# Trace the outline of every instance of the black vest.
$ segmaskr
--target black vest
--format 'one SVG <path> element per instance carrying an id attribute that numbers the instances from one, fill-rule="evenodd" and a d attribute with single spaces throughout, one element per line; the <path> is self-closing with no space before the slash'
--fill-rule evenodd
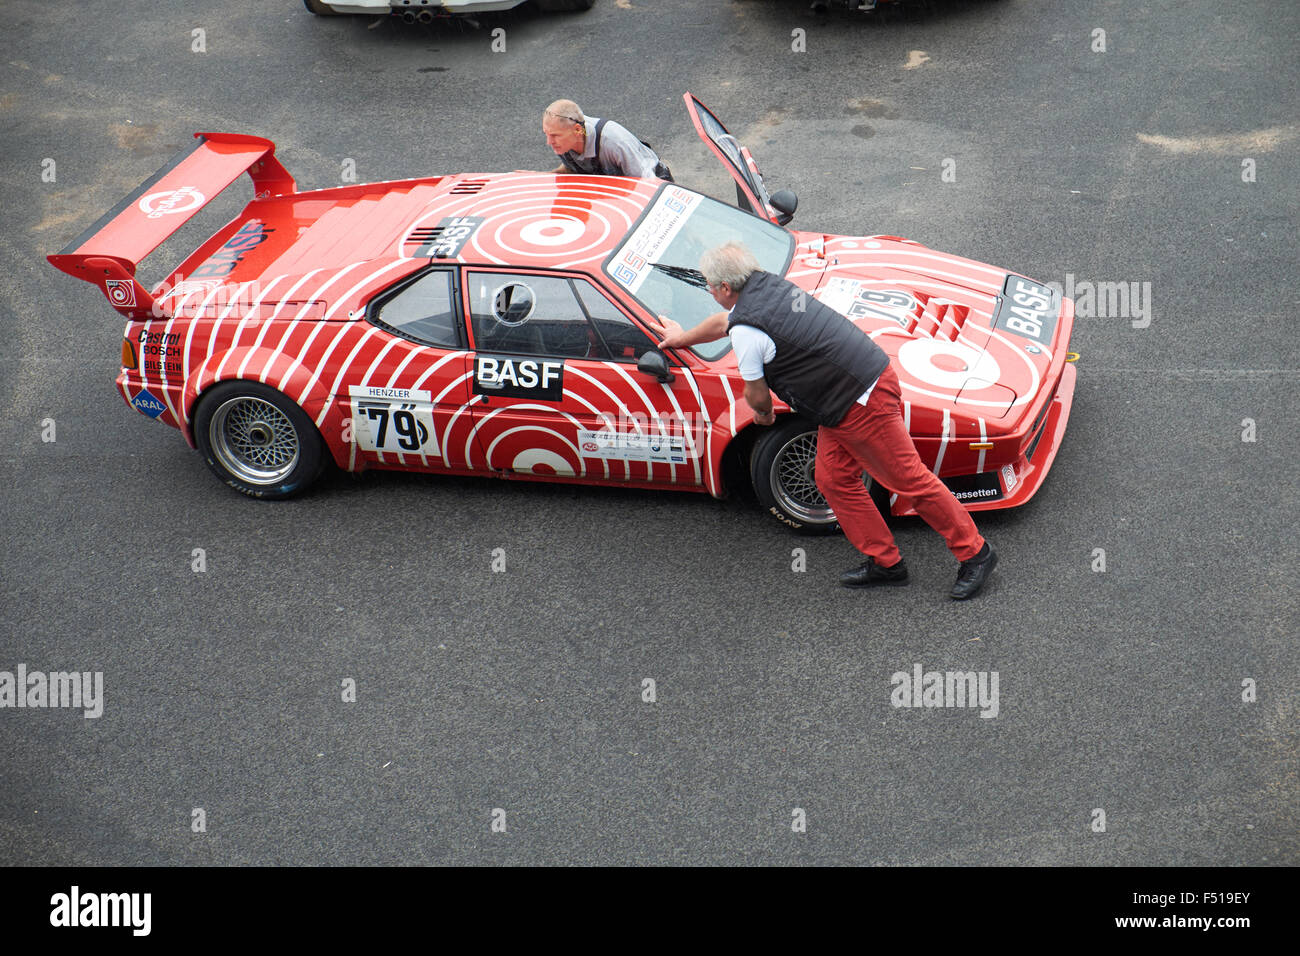
<path id="1" fill-rule="evenodd" d="M 820 425 L 837 425 L 851 407 L 889 365 L 888 356 L 869 336 L 846 318 L 794 284 L 769 272 L 753 272 L 742 290 L 729 318 L 728 329 L 737 324 L 749 325 L 767 334 L 775 343 L 776 355 L 772 362 L 765 364 L 764 373 L 768 386 L 798 414 Z"/>
<path id="2" fill-rule="evenodd" d="M 604 126 L 608 121 L 605 117 L 597 121 L 594 131 L 594 141 L 593 158 L 584 161 L 577 153 L 570 151 L 560 154 L 560 160 L 567 170 L 573 173 L 626 176 L 626 171 L 616 166 L 606 166 L 600 155 L 600 151 Z M 656 166 L 654 172 L 657 178 L 670 182 L 675 182 L 668 166 L 656 155 Z M 653 153 L 653 147 L 645 140 L 639 142 Z"/>

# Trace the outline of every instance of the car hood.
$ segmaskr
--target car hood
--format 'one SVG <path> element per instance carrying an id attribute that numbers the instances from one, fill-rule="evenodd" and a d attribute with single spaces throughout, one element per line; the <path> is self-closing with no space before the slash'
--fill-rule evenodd
<path id="1" fill-rule="evenodd" d="M 1073 310 L 1063 309 L 1059 293 L 1019 275 L 978 262 L 930 250 L 919 243 L 891 236 L 849 237 L 796 233 L 797 247 L 786 276 L 862 328 L 889 355 L 903 387 L 904 399 L 936 414 L 982 419 L 1001 428 L 1011 428 L 1041 404 L 1045 384 L 1060 376 Z"/>

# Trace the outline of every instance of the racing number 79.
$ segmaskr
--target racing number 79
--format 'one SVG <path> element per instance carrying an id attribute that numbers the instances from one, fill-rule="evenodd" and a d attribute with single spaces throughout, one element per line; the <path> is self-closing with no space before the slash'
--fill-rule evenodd
<path id="1" fill-rule="evenodd" d="M 406 409 L 400 409 L 392 412 L 392 426 L 397 435 L 397 444 L 403 451 L 414 451 L 420 448 L 427 438 L 427 430 L 416 418 L 412 412 Z M 386 407 L 373 405 L 366 408 L 366 414 L 370 421 L 378 421 L 378 430 L 375 437 L 376 448 L 385 449 L 390 410 Z"/>

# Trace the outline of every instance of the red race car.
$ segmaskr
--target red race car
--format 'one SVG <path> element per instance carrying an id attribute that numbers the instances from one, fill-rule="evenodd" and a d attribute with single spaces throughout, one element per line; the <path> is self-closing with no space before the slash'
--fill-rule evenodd
<path id="1" fill-rule="evenodd" d="M 265 138 L 208 132 L 50 262 L 62 271 L 95 284 L 127 321 L 117 385 L 124 400 L 142 414 L 177 428 L 225 483 L 256 498 L 284 498 L 309 487 L 328 460 L 349 471 L 373 468 L 706 492 L 719 497 L 746 471 L 764 508 L 792 528 L 811 532 L 834 529 L 836 520 L 813 482 L 816 429 L 778 402 L 776 426 L 755 426 L 727 339 L 668 353 L 658 350 L 653 317 L 665 313 L 687 329 L 718 309 L 695 267 L 705 249 L 736 238 L 748 245 L 766 270 L 786 277 L 862 327 L 889 353 L 902 382 L 906 420 L 920 453 L 970 510 L 1014 507 L 1036 494 L 1058 450 L 1070 410 L 1076 374 L 1067 354 L 1074 304 L 1040 282 L 891 236 L 849 237 L 786 230 L 797 201 L 788 191 L 769 195 L 752 158 L 698 100 L 685 94 L 695 128 L 735 178 L 739 209 L 658 179 L 527 173 L 449 175 L 300 192 Z M 253 181 L 255 199 L 151 291 L 134 278 L 138 263 L 245 170 Z M 877 501 L 899 515 L 911 513 L 911 502 L 878 490 Z"/>

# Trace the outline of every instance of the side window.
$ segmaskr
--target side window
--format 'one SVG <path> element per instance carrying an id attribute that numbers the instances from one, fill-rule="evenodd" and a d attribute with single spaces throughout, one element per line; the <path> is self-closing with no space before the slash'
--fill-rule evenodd
<path id="1" fill-rule="evenodd" d="M 600 337 L 588 321 L 569 280 L 557 277 L 516 274 L 470 272 L 467 278 L 475 345 L 478 350 L 574 358 L 607 359 L 609 355 Z"/>
<path id="2" fill-rule="evenodd" d="M 457 316 L 453 298 L 452 275 L 451 270 L 434 270 L 422 276 L 383 303 L 372 315 L 373 323 L 426 345 L 452 349 L 460 347 Z"/>
<path id="3" fill-rule="evenodd" d="M 574 280 L 574 286 L 582 303 L 613 360 L 635 362 L 646 352 L 657 348 L 657 344 L 651 340 L 619 309 L 586 280 Z"/>

